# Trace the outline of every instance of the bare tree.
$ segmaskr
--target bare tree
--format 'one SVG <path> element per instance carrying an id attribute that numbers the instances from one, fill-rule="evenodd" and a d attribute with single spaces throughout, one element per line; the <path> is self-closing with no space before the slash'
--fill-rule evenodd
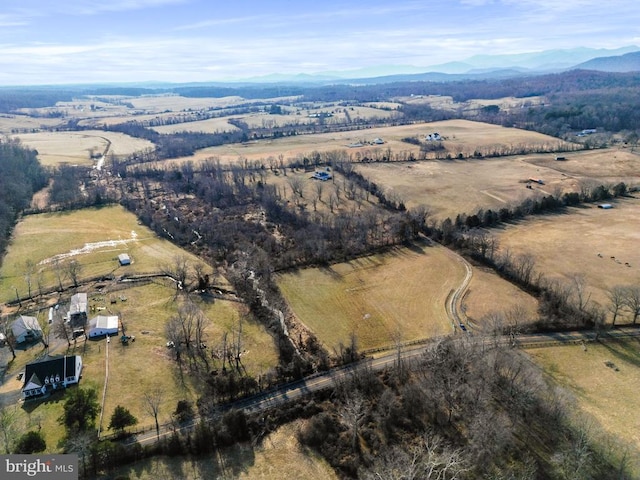
<path id="1" fill-rule="evenodd" d="M 359 392 L 355 392 L 346 399 L 340 414 L 342 420 L 351 431 L 352 437 L 352 447 L 354 452 L 359 452 L 359 447 L 358 449 L 359 429 L 360 425 L 366 414 L 364 400 Z"/>
<path id="2" fill-rule="evenodd" d="M 66 264 L 66 268 L 65 272 L 68 277 L 71 281 L 74 287 L 78 287 L 79 283 L 79 278 L 82 272 L 82 266 L 80 262 L 74 259 L 72 259 Z"/>
<path id="3" fill-rule="evenodd" d="M 626 287 L 619 285 L 614 287 L 606 293 L 610 302 L 608 305 L 608 310 L 613 314 L 612 322 L 612 326 L 615 326 L 617 318 L 620 313 L 621 309 L 625 308 L 626 302 L 626 297 L 625 293 Z"/>
<path id="4" fill-rule="evenodd" d="M 62 278 L 63 280 L 63 266 L 58 257 L 55 257 L 52 262 L 55 275 L 58 282 L 58 286 L 59 292 L 63 290 Z"/>
<path id="5" fill-rule="evenodd" d="M 143 398 L 143 407 L 147 413 L 153 417 L 155 421 L 155 425 L 156 429 L 157 437 L 159 440 L 159 424 L 158 417 L 160 409 L 160 405 L 162 401 L 163 397 L 163 391 L 157 387 L 153 389 L 144 393 Z"/>
<path id="6" fill-rule="evenodd" d="M 584 275 L 576 273 L 571 275 L 571 282 L 576 299 L 577 307 L 580 312 L 584 312 L 587 305 L 590 299 L 590 294 L 586 294 L 586 281 Z"/>
<path id="7" fill-rule="evenodd" d="M 176 294 L 183 290 L 187 290 L 187 281 L 189 274 L 190 265 L 186 256 L 182 255 L 177 255 L 173 258 L 173 262 L 169 265 L 165 265 L 162 269 L 163 273 L 174 280 L 176 287 Z"/>
<path id="8" fill-rule="evenodd" d="M 640 314 L 640 287 L 627 287 L 625 290 L 625 306 L 631 311 L 632 315 L 632 323 L 635 325 Z"/>
<path id="9" fill-rule="evenodd" d="M 293 175 L 288 178 L 288 183 L 294 195 L 301 197 L 299 198 L 304 198 L 303 194 L 304 182 L 303 178 L 298 175 Z"/>
<path id="10" fill-rule="evenodd" d="M 28 296 L 31 300 L 32 296 L 32 288 L 34 276 L 36 272 L 36 266 L 32 259 L 26 259 L 24 267 L 24 277 L 28 292 Z"/>

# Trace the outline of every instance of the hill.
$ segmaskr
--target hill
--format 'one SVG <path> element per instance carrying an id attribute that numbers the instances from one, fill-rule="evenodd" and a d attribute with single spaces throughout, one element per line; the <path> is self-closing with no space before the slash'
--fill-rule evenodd
<path id="1" fill-rule="evenodd" d="M 595 58 L 582 63 L 576 66 L 577 69 L 592 70 L 617 73 L 634 72 L 640 71 L 640 52 L 632 52 L 623 55 L 606 57 Z"/>

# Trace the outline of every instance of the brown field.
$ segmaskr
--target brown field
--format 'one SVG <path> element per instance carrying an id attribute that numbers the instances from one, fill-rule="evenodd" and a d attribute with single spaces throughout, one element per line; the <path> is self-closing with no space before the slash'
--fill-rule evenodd
<path id="1" fill-rule="evenodd" d="M 470 154 L 477 148 L 488 148 L 499 145 L 510 146 L 529 145 L 554 146 L 561 142 L 558 139 L 534 132 L 463 120 L 451 120 L 442 122 L 422 123 L 400 126 L 371 128 L 362 130 L 293 136 L 277 139 L 251 141 L 241 144 L 231 144 L 207 148 L 198 151 L 194 156 L 174 160 L 178 162 L 186 160 L 196 161 L 214 157 L 218 158 L 225 163 L 234 163 L 242 159 L 261 160 L 282 155 L 285 160 L 294 159 L 300 155 L 307 155 L 314 151 L 323 152 L 344 150 L 354 158 L 365 156 L 373 157 L 377 151 L 380 157 L 389 147 L 395 155 L 404 152 L 419 156 L 419 147 L 400 141 L 406 137 L 422 136 L 437 132 L 446 138 L 444 143 L 447 149 L 454 156 L 460 153 Z M 381 138 L 385 143 L 381 145 L 370 144 L 377 138 Z M 365 146 L 350 148 L 348 145 L 360 142 Z M 378 111 L 383 114 L 390 112 Z"/>
<path id="2" fill-rule="evenodd" d="M 596 344 L 588 344 L 586 349 L 578 345 L 529 349 L 528 353 L 557 383 L 566 388 L 575 396 L 578 405 L 591 421 L 591 433 L 597 435 L 601 429 L 613 440 L 614 455 L 621 456 L 626 452 L 635 479 L 640 473 L 640 416 L 635 405 L 640 383 L 640 339 L 629 339 L 622 341 L 612 341 Z M 607 366 L 606 362 L 612 362 L 614 367 Z"/>
<path id="3" fill-rule="evenodd" d="M 567 214 L 540 216 L 515 225 L 509 225 L 497 234 L 501 248 L 507 248 L 514 254 L 525 253 L 532 254 L 536 261 L 536 270 L 543 273 L 548 277 L 570 282 L 575 274 L 583 275 L 592 300 L 604 306 L 608 304 L 606 292 L 615 285 L 637 285 L 640 281 L 640 249 L 637 248 L 640 241 L 640 200 L 633 198 L 627 198 L 614 201 L 614 208 L 609 210 L 600 209 L 593 205 L 569 209 Z"/>
<path id="4" fill-rule="evenodd" d="M 152 480 L 170 478 L 178 480 L 187 479 L 206 479 L 221 478 L 279 480 L 283 478 L 296 479 L 338 480 L 338 476 L 322 458 L 300 445 L 295 435 L 303 422 L 295 422 L 283 426 L 266 437 L 259 446 L 241 445 L 220 451 L 218 455 L 213 455 L 206 458 L 182 458 L 154 457 L 117 470 L 118 475 L 133 480 Z"/>
<path id="5" fill-rule="evenodd" d="M 88 130 L 79 132 L 45 132 L 22 134 L 16 135 L 25 145 L 38 151 L 40 161 L 45 165 L 56 165 L 62 163 L 90 165 L 95 161 L 90 158 L 91 152 L 100 153 L 104 152 L 110 143 L 109 153 L 119 155 L 126 155 L 153 147 L 152 143 L 146 140 L 132 137 L 121 133 L 114 132 L 92 131 Z"/>
<path id="6" fill-rule="evenodd" d="M 65 121 L 60 119 L 42 118 L 36 118 L 25 115 L 20 115 L 0 114 L 0 134 L 7 135 L 14 133 L 14 131 L 31 131 L 55 127 L 61 125 Z"/>
<path id="7" fill-rule="evenodd" d="M 188 254 L 168 241 L 159 238 L 148 228 L 139 224 L 135 216 L 119 206 L 97 209 L 87 209 L 66 213 L 41 214 L 24 217 L 16 226 L 13 237 L 0 269 L 0 301 L 14 300 L 16 287 L 23 298 L 27 296 L 27 284 L 25 278 L 25 266 L 28 260 L 36 264 L 36 272 L 41 272 L 44 289 L 55 287 L 57 283 L 53 259 L 57 257 L 63 265 L 71 258 L 78 260 L 82 266 L 81 279 L 111 274 L 140 274 L 157 272 L 166 265 L 170 264 L 176 256 L 183 255 L 193 264 L 200 260 Z M 121 268 L 115 260 L 120 253 L 129 253 L 133 264 Z M 37 273 L 32 276 L 32 292 L 37 293 Z M 62 283 L 68 286 L 71 282 L 65 278 Z"/>
<path id="8" fill-rule="evenodd" d="M 544 154 L 495 158 L 480 160 L 450 160 L 398 163 L 374 163 L 357 165 L 357 170 L 366 177 L 398 195 L 409 208 L 419 205 L 428 206 L 432 214 L 438 219 L 455 216 L 459 213 L 473 214 L 480 208 L 494 210 L 515 205 L 527 198 L 580 190 L 582 185 L 614 184 L 624 181 L 629 185 L 640 185 L 640 157 L 626 150 L 609 149 L 594 151 L 567 153 L 567 161 L 555 161 L 555 154 Z M 524 181 L 531 177 L 543 179 L 544 185 L 532 184 L 533 189 L 527 189 Z"/>
<path id="9" fill-rule="evenodd" d="M 519 319 L 524 323 L 537 318 L 538 301 L 533 297 L 509 282 L 496 275 L 493 271 L 482 267 L 474 267 L 472 280 L 462 302 L 465 313 L 474 326 L 480 329 L 484 328 L 483 318 L 493 313 L 507 313 L 516 309 L 524 311 L 524 318 Z"/>

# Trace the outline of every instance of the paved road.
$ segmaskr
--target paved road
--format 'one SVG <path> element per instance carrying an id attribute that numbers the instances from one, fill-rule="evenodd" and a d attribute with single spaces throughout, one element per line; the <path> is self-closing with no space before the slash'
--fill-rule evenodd
<path id="1" fill-rule="evenodd" d="M 394 366 L 398 359 L 398 353 L 394 352 L 375 358 L 370 358 L 345 367 L 336 368 L 328 372 L 313 375 L 301 380 L 280 386 L 275 389 L 238 401 L 226 406 L 221 410 L 227 410 L 231 408 L 243 409 L 248 413 L 256 413 L 278 407 L 324 389 L 335 387 L 360 371 L 367 369 L 378 371 Z M 519 336 L 514 339 L 504 336 L 498 339 L 498 343 L 508 346 L 523 348 L 530 348 L 560 345 L 587 343 L 596 341 L 596 333 L 592 331 L 574 331 L 567 332 L 532 334 Z M 599 334 L 597 340 L 601 342 L 630 337 L 640 337 L 640 328 L 628 327 L 622 327 Z M 427 347 L 421 346 L 409 348 L 401 352 L 402 361 L 410 361 L 421 356 Z M 152 443 L 158 440 L 155 430 L 132 437 L 131 442 L 137 441 L 142 444 Z M 160 438 L 169 435 L 174 431 L 172 427 L 161 427 Z M 191 424 L 185 425 L 178 429 L 182 431 L 191 430 L 198 421 L 194 420 Z M 458 341 L 463 341 L 469 337 L 458 337 Z M 488 343 L 496 340 L 487 338 Z"/>

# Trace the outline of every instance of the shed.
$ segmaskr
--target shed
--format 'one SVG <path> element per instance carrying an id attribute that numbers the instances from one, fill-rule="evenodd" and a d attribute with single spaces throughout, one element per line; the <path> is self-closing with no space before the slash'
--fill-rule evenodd
<path id="1" fill-rule="evenodd" d="M 89 338 L 96 338 L 102 336 L 118 335 L 119 323 L 118 316 L 109 316 L 99 315 L 90 321 L 91 325 L 89 332 Z"/>
<path id="2" fill-rule="evenodd" d="M 129 265 L 131 264 L 131 260 L 128 254 L 124 253 L 118 255 L 118 259 L 120 266 L 124 266 Z"/>
<path id="3" fill-rule="evenodd" d="M 598 208 L 605 209 L 612 209 L 613 207 L 613 205 L 608 203 L 603 203 L 605 204 L 600 204 L 599 203 Z"/>
<path id="4" fill-rule="evenodd" d="M 39 323 L 35 317 L 26 316 L 22 315 L 13 322 L 11 326 L 12 332 L 15 339 L 16 343 L 21 343 L 41 339 L 43 334 L 42 330 Z"/>

